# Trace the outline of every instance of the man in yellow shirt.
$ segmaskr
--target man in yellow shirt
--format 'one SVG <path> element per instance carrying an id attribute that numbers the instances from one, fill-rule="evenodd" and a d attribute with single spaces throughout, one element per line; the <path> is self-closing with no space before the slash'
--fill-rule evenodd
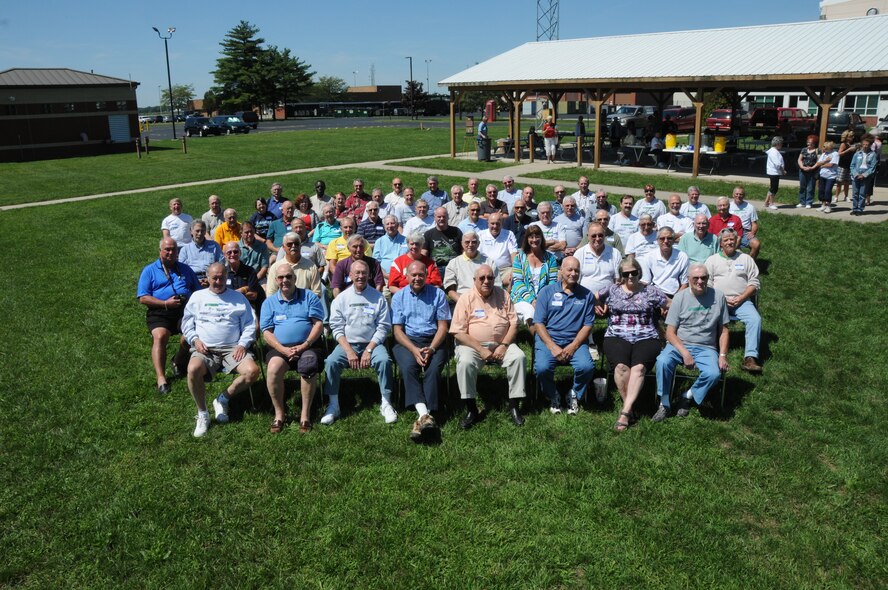
<path id="1" fill-rule="evenodd" d="M 351 217 L 342 217 L 340 221 L 341 236 L 330 241 L 327 248 L 325 257 L 327 261 L 327 272 L 329 277 L 332 277 L 337 263 L 348 258 L 351 254 L 348 248 L 348 240 L 356 232 L 356 221 Z M 368 247 L 365 250 L 365 255 L 369 257 L 372 256 L 372 249 Z"/>
<path id="2" fill-rule="evenodd" d="M 218 225 L 215 230 L 214 237 L 215 240 L 223 249 L 228 242 L 238 242 L 241 238 L 241 225 L 237 220 L 237 212 L 234 208 L 229 208 L 224 211 L 223 216 L 224 222 Z"/>

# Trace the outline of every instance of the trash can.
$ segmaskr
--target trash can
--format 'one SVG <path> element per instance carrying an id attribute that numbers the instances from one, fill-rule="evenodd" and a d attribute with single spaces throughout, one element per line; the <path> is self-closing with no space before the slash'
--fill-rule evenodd
<path id="1" fill-rule="evenodd" d="M 478 161 L 489 161 L 491 154 L 491 139 L 478 137 L 477 140 L 477 157 Z"/>

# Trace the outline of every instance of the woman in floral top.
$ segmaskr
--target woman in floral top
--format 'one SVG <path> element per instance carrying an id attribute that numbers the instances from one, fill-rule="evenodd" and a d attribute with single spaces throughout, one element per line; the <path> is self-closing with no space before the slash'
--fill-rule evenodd
<path id="1" fill-rule="evenodd" d="M 662 347 L 656 325 L 657 311 L 666 305 L 666 296 L 658 287 L 641 284 L 641 267 L 634 256 L 628 256 L 620 263 L 620 282 L 609 286 L 596 295 L 598 310 L 609 317 L 608 326 L 604 337 L 603 350 L 614 373 L 614 379 L 623 401 L 623 408 L 614 426 L 617 431 L 627 430 L 633 417 L 632 408 L 641 390 L 646 372 L 654 363 Z"/>
<path id="2" fill-rule="evenodd" d="M 523 238 L 522 249 L 513 260 L 512 273 L 511 300 L 515 303 L 515 309 L 520 321 L 531 323 L 536 303 L 536 295 L 541 288 L 558 280 L 558 265 L 556 257 L 550 252 L 545 249 L 545 241 L 541 227 L 534 225 L 528 225 Z"/>

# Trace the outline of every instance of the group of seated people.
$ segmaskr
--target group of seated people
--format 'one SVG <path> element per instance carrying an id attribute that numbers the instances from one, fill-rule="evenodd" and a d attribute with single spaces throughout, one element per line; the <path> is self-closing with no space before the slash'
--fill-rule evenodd
<path id="1" fill-rule="evenodd" d="M 169 393 L 165 353 L 171 335 L 183 334 L 171 368 L 174 377 L 185 375 L 198 410 L 194 437 L 204 436 L 210 424 L 204 386 L 220 370 L 238 375 L 212 402 L 217 423 L 228 422 L 229 399 L 259 380 L 260 370 L 254 358 L 258 335 L 264 342 L 267 387 L 276 414 L 269 430 L 278 434 L 285 426 L 284 378 L 291 369 L 301 376 L 300 432 L 312 430 L 311 407 L 322 369 L 327 404 L 320 422 L 331 426 L 340 417 L 339 386 L 343 369 L 374 369 L 380 386 L 380 413 L 387 424 L 398 421 L 392 398 L 395 362 L 404 386 L 404 406 L 417 411 L 410 438 L 423 441 L 439 429 L 433 415 L 439 408 L 439 378 L 448 358 L 455 357 L 456 379 L 466 410 L 460 426 L 468 430 L 482 418 L 476 403 L 478 371 L 486 364 L 501 364 L 508 377 L 509 418 L 518 426 L 525 423 L 518 404 L 525 395 L 525 354 L 515 341 L 525 326 L 533 339 L 533 368 L 552 413 L 576 414 L 593 377 L 599 352 L 591 336 L 596 316 L 609 319 L 602 346 L 624 404 L 614 427 L 621 432 L 637 420 L 633 408 L 646 374 L 656 362 L 657 392 L 662 402 L 652 420 L 686 415 L 693 403 L 700 404 L 727 364 L 727 322 L 737 318 L 746 325 L 743 370 L 759 374 L 758 347 L 762 322 L 753 302 L 760 285 L 755 259 L 760 246 L 757 214 L 740 187 L 718 201 L 715 215 L 699 199 L 699 189 L 690 186 L 686 202 L 673 193 L 665 205 L 648 184 L 641 200 L 625 194 L 614 206 L 604 191 L 592 191 L 585 176 L 571 195 L 559 184 L 550 200 L 537 201 L 532 186 L 519 190 L 509 175 L 500 189 L 491 183 L 481 192 L 477 178 L 443 192 L 433 175 L 420 199 L 396 177 L 389 195 L 377 188 L 365 194 L 361 178 L 354 181 L 354 193 L 327 198 L 325 182 L 317 181 L 314 195 L 285 199 L 280 183 L 272 185 L 270 199 L 258 199 L 251 219 L 240 223 L 235 209 L 222 209 L 218 195 L 209 197 L 209 210 L 198 220 L 183 213 L 180 199 L 170 200 L 170 215 L 162 221 L 159 258 L 142 271 L 136 297 L 146 306 L 158 392 Z M 669 399 L 676 365 L 701 369 L 698 379 L 673 407 Z M 572 388 L 563 400 L 555 388 L 554 371 L 560 363 L 574 368 Z M 336 344 L 328 355 L 324 340 L 329 333 Z"/>

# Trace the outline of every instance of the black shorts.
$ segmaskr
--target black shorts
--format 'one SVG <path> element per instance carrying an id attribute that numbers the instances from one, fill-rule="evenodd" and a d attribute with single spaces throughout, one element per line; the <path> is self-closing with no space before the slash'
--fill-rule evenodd
<path id="1" fill-rule="evenodd" d="M 610 367 L 613 371 L 619 363 L 631 368 L 636 365 L 641 364 L 645 365 L 645 370 L 649 370 L 653 365 L 662 348 L 662 342 L 658 339 L 646 339 L 631 343 L 624 339 L 615 337 L 606 337 L 603 342 L 603 351 Z"/>
<path id="2" fill-rule="evenodd" d="M 156 328 L 165 328 L 173 335 L 180 333 L 180 325 L 184 312 L 184 307 L 182 305 L 177 309 L 148 308 L 146 316 L 146 321 L 149 332 Z"/>
<path id="3" fill-rule="evenodd" d="M 318 347 L 311 348 L 303 352 L 297 359 L 290 361 L 287 357 L 271 347 L 268 347 L 266 354 L 266 364 L 268 364 L 273 357 L 281 358 L 288 363 L 289 369 L 297 371 L 302 377 L 310 378 L 316 375 L 320 372 L 323 360 L 323 350 Z"/>

